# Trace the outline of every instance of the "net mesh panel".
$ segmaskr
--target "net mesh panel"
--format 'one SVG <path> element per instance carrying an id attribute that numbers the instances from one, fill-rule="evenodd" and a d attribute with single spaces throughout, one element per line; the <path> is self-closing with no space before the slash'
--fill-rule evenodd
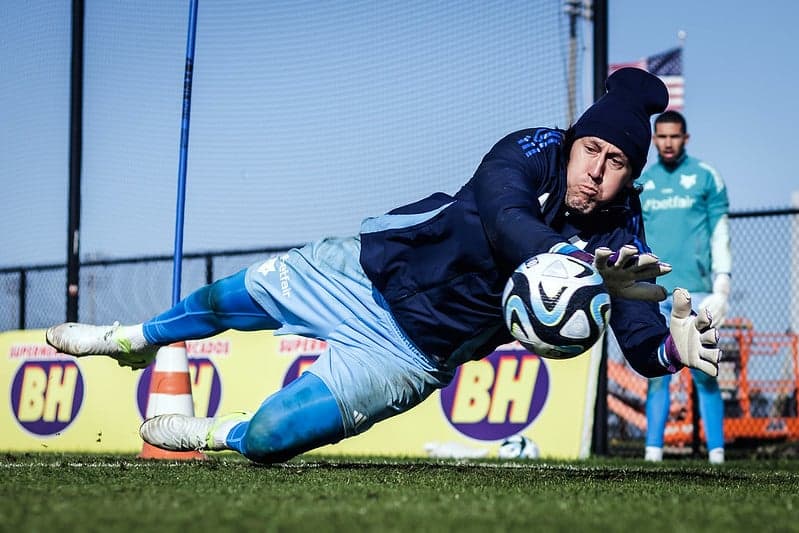
<path id="1" fill-rule="evenodd" d="M 82 268 L 80 281 L 82 294 L 79 313 L 81 321 L 91 323 L 109 323 L 116 319 L 125 324 L 140 322 L 168 308 L 171 304 L 172 264 L 171 260 L 163 260 L 122 264 L 87 266 Z M 201 259 L 185 259 L 183 263 L 182 278 L 184 286 L 199 287 L 205 283 L 205 262 Z"/>
<path id="2" fill-rule="evenodd" d="M 21 322 L 20 302 L 21 274 L 18 272 L 9 272 L 0 274 L 0 331 L 16 329 L 24 326 Z"/>
<path id="3" fill-rule="evenodd" d="M 373 2 L 206 2 L 199 6 L 192 100 L 184 250 L 195 251 L 272 247 L 304 243 L 324 235 L 353 235 L 362 219 L 436 191 L 453 192 L 470 177 L 485 152 L 504 134 L 530 125 L 565 126 L 567 26 L 560 2 L 543 1 L 524 3 L 502 2 L 443 4 L 415 1 L 387 5 Z M 86 3 L 84 84 L 81 255 L 88 260 L 172 252 L 187 20 L 186 2 L 110 2 Z M 21 229 L 38 222 L 54 242 L 21 263 L 63 262 L 65 253 L 69 107 L 69 12 L 50 13 L 47 8 L 31 6 L 25 18 L 61 23 L 43 28 L 31 27 L 30 36 L 55 35 L 50 40 L 14 43 L 14 47 L 37 49 L 14 76 L 3 76 L 3 84 L 17 83 L 14 93 L 21 97 L 40 86 L 49 90 L 24 99 L 21 111 L 2 106 L 10 121 L 35 131 L 38 143 L 2 142 L 2 165 L 19 177 L 33 175 L 47 183 L 14 191 Z M 29 207 L 42 204 L 43 193 L 53 197 L 39 217 Z M 41 151 L 48 152 L 48 168 L 34 163 Z M 47 102 L 48 109 L 35 109 L 34 102 Z"/>
<path id="4" fill-rule="evenodd" d="M 66 251 L 68 170 L 69 163 L 70 55 L 70 2 L 5 2 L 0 2 L 0 125 L 0 212 L 2 216 L 0 236 L 0 267 L 37 264 L 64 260 Z"/>
<path id="5" fill-rule="evenodd" d="M 533 126 L 566 126 L 568 20 L 559 1 L 434 3 L 417 0 L 399 2 L 228 1 L 200 2 L 196 37 L 183 251 L 187 253 L 215 250 L 277 249 L 328 236 L 355 234 L 361 220 L 438 191 L 453 193 L 468 180 L 491 145 L 510 131 Z M 188 10 L 187 1 L 86 2 L 80 259 L 86 262 L 172 254 Z M 14 250 L 21 234 L 36 234 L 36 244 L 17 259 L 0 258 L 0 266 L 65 264 L 69 133 L 70 6 L 3 4 L 0 19 L 10 46 L 27 51 L 14 56 L 13 75 L 2 76 L 1 89 L 3 118 L 18 126 L 0 132 L 0 173 L 4 180 L 4 211 L 10 214 L 5 250 Z M 79 319 L 84 321 L 141 320 L 170 303 L 172 268 L 166 263 L 84 267 L 80 281 Z M 63 320 L 65 289 L 54 281 L 40 308 L 28 310 L 28 328 Z M 204 283 L 204 266 L 184 265 L 182 295 Z M 256 257 L 234 255 L 214 269 L 214 277 L 234 272 Z M 16 327 L 17 313 L 3 317 L 3 326 Z"/>
<path id="6" fill-rule="evenodd" d="M 29 272 L 27 278 L 27 294 L 25 310 L 26 320 L 26 328 L 44 328 L 63 321 L 66 314 L 66 298 L 65 294 L 66 280 L 66 268 L 61 268 Z"/>
<path id="7" fill-rule="evenodd" d="M 484 154 L 497 139 L 514 130 L 535 125 L 565 126 L 567 27 L 561 4 L 549 1 L 442 4 L 418 1 L 398 3 L 250 2 L 200 3 L 193 80 L 184 247 L 188 252 L 302 244 L 325 235 L 355 234 L 362 219 L 438 191 L 453 192 L 468 180 Z M 88 257 L 108 257 L 168 253 L 172 248 L 187 11 L 182 3 L 147 2 L 148 6 L 100 2 L 87 5 L 83 253 Z M 147 227 L 147 239 L 137 235 Z"/>

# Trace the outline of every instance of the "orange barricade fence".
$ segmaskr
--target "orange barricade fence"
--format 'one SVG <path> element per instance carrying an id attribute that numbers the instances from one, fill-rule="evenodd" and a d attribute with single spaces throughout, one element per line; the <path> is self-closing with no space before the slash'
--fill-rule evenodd
<path id="1" fill-rule="evenodd" d="M 720 344 L 724 352 L 719 367 L 718 381 L 724 403 L 724 440 L 729 443 L 745 439 L 768 440 L 799 440 L 799 399 L 796 394 L 799 387 L 799 335 L 792 333 L 767 333 L 754 331 L 751 322 L 745 319 L 730 318 L 721 330 Z M 646 429 L 645 411 L 647 382 L 622 360 L 611 358 L 608 362 L 608 393 L 609 439 L 614 443 L 643 440 Z M 671 403 L 669 418 L 665 433 L 666 446 L 680 447 L 690 445 L 693 439 L 693 384 L 690 373 L 686 368 L 673 378 L 670 385 Z M 699 434 L 702 444 L 705 438 L 703 425 L 700 421 Z"/>

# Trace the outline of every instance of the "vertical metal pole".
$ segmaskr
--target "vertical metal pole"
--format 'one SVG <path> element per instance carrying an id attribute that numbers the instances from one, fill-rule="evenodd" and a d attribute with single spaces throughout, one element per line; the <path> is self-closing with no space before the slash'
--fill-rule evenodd
<path id="1" fill-rule="evenodd" d="M 607 77 L 608 67 L 608 0 L 594 0 L 593 18 L 594 22 L 593 29 L 593 58 L 594 90 L 593 92 L 595 101 L 605 93 L 605 81 Z"/>
<path id="2" fill-rule="evenodd" d="M 83 59 L 84 9 L 84 0 L 72 0 L 72 36 L 71 69 L 70 124 L 70 149 L 67 254 L 66 321 L 73 322 L 78 321 L 78 312 L 80 256 L 79 238 L 80 234 L 81 185 L 82 139 Z"/>
<path id="3" fill-rule="evenodd" d="M 692 455 L 695 457 L 699 457 L 700 453 L 700 421 L 699 402 L 698 389 L 696 383 L 692 376 L 693 384 L 691 394 L 691 406 L 692 428 Z"/>
<path id="4" fill-rule="evenodd" d="M 568 74 L 567 79 L 568 107 L 567 124 L 572 125 L 576 119 L 576 75 L 577 43 L 577 17 L 581 10 L 578 0 L 567 0 L 565 10 L 569 18 L 569 39 L 568 62 L 567 68 Z"/>
<path id="5" fill-rule="evenodd" d="M 24 269 L 20 269 L 19 274 L 19 306 L 18 329 L 22 330 L 26 328 L 26 310 L 27 302 L 26 304 L 27 290 L 27 271 Z"/>
<path id="6" fill-rule="evenodd" d="M 176 213 L 176 222 L 174 248 L 173 275 L 172 306 L 180 302 L 182 266 L 186 176 L 188 153 L 192 82 L 198 0 L 191 0 L 190 5 L 186 53 L 186 59 L 184 73 L 184 85 L 180 145 L 180 154 L 178 176 L 178 187 Z"/>
<path id="7" fill-rule="evenodd" d="M 593 43 L 594 101 L 605 93 L 605 80 L 607 76 L 608 64 L 608 4 L 607 0 L 594 0 L 593 19 Z M 597 383 L 597 392 L 594 416 L 592 447 L 594 455 L 604 456 L 608 454 L 608 435 L 607 422 L 608 418 L 607 395 L 607 335 L 605 335 Z"/>
<path id="8" fill-rule="evenodd" d="M 205 268 L 206 284 L 209 285 L 213 282 L 213 257 L 208 253 L 205 257 Z"/>

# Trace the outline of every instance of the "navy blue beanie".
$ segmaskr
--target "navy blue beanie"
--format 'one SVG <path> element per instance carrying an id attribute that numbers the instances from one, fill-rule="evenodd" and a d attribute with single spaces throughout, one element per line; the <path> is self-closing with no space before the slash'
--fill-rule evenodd
<path id="1" fill-rule="evenodd" d="M 646 161 L 651 138 L 650 115 L 664 111 L 668 103 L 668 92 L 662 81 L 657 77 L 643 70 L 635 68 L 623 68 L 613 73 L 606 81 L 606 93 L 587 109 L 572 127 L 575 140 L 582 137 L 591 136 L 598 137 L 620 148 L 629 159 L 633 172 L 633 178 L 640 176 Z"/>

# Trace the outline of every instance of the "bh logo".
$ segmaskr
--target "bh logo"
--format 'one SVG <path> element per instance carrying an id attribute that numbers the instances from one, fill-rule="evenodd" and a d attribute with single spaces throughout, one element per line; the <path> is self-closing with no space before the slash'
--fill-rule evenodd
<path id="1" fill-rule="evenodd" d="M 81 407 L 84 396 L 84 384 L 82 375 L 76 363 L 71 359 L 27 361 L 20 366 L 14 378 L 11 389 L 11 401 L 14 414 L 19 424 L 28 432 L 41 436 L 57 435 L 74 421 Z"/>
<path id="2" fill-rule="evenodd" d="M 212 417 L 217 413 L 221 400 L 221 380 L 218 370 L 211 360 L 207 358 L 196 358 L 190 357 L 188 361 L 192 395 L 195 416 L 202 417 Z M 150 365 L 143 372 L 139 380 L 137 391 L 137 404 L 140 416 L 144 419 L 146 415 L 154 365 Z"/>
<path id="3" fill-rule="evenodd" d="M 543 409 L 549 390 L 549 376 L 545 363 L 537 356 L 524 351 L 496 351 L 482 360 L 469 362 L 459 368 L 452 383 L 440 392 L 441 403 L 444 413 L 455 429 L 472 438 L 482 440 L 498 440 L 521 432 L 534 421 Z"/>
<path id="4" fill-rule="evenodd" d="M 284 387 L 296 379 L 309 367 L 315 362 L 319 355 L 304 355 L 296 358 L 287 371 L 283 381 L 283 385 Z"/>

